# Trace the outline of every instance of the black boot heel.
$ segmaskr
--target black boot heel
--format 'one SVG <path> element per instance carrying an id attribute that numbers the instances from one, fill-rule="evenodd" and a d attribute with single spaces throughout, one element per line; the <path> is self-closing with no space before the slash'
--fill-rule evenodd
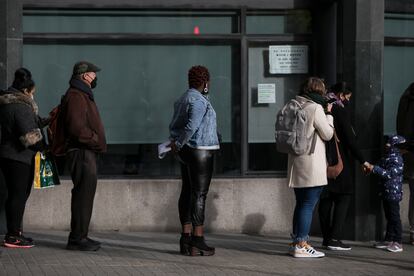
<path id="1" fill-rule="evenodd" d="M 210 247 L 206 244 L 203 236 L 201 237 L 194 236 L 192 237 L 191 246 L 191 256 L 211 256 L 215 254 L 215 249 L 214 247 Z"/>
<path id="2" fill-rule="evenodd" d="M 183 233 L 181 234 L 180 243 L 180 254 L 188 256 L 190 256 L 191 246 L 191 235 L 189 234 Z"/>

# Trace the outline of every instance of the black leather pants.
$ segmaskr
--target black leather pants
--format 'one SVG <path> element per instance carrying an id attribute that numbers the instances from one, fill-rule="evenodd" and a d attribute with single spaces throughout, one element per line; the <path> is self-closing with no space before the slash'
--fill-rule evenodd
<path id="1" fill-rule="evenodd" d="M 182 188 L 178 204 L 179 206 L 179 215 L 181 224 L 191 224 L 194 226 L 200 226 L 204 224 L 205 203 L 212 176 L 214 150 L 206 150 L 194 149 L 187 146 L 184 146 L 179 153 L 179 156 L 181 160 Z"/>

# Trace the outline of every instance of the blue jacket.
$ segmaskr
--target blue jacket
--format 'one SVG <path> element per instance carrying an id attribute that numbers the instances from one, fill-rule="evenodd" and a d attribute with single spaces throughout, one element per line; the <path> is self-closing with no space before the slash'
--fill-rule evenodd
<path id="1" fill-rule="evenodd" d="M 194 89 L 189 89 L 174 103 L 174 114 L 171 122 L 169 126 L 170 134 L 170 140 L 174 140 L 178 149 L 180 149 L 185 145 L 199 149 L 219 149 L 219 142 L 217 133 L 216 114 L 207 96 L 203 96 L 200 92 Z"/>
<path id="2" fill-rule="evenodd" d="M 396 144 L 400 144 L 405 142 L 405 140 L 402 136 L 394 135 L 390 136 L 386 145 L 386 153 L 381 159 L 379 164 L 374 166 L 373 173 L 379 175 L 381 178 L 381 195 L 384 200 L 393 201 L 401 201 L 403 193 L 402 189 L 403 173 L 403 165 L 404 167 L 403 159 L 401 155 L 399 150 L 395 146 Z"/>

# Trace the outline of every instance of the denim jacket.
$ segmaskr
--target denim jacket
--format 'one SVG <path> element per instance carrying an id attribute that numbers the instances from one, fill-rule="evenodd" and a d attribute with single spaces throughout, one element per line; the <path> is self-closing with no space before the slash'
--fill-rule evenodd
<path id="1" fill-rule="evenodd" d="M 170 140 L 174 140 L 178 149 L 180 149 L 185 145 L 199 149 L 211 149 L 209 150 L 219 149 L 219 142 L 217 133 L 216 114 L 212 106 L 207 97 L 202 95 L 199 91 L 191 88 L 180 97 L 174 104 L 174 114 L 171 122 L 169 126 L 170 134 Z"/>

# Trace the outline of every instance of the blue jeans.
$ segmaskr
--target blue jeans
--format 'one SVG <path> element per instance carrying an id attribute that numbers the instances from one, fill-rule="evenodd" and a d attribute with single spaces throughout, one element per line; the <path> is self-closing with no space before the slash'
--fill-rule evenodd
<path id="1" fill-rule="evenodd" d="M 300 188 L 294 188 L 296 199 L 296 204 L 294 212 L 293 223 L 293 231 L 292 236 L 294 244 L 301 241 L 307 241 L 309 238 L 309 234 L 312 220 L 313 212 L 315 206 L 319 199 L 323 186 L 316 186 L 318 187 Z"/>

